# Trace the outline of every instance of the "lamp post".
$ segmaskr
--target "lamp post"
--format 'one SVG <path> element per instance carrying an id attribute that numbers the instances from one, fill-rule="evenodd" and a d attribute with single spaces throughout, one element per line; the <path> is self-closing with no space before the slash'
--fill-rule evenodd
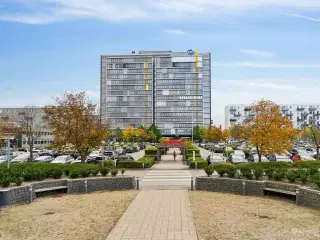
<path id="1" fill-rule="evenodd" d="M 193 127 L 194 123 L 194 118 L 193 117 L 194 113 L 193 104 L 192 105 L 192 142 L 193 144 L 194 135 L 193 137 L 194 131 L 194 125 Z"/>

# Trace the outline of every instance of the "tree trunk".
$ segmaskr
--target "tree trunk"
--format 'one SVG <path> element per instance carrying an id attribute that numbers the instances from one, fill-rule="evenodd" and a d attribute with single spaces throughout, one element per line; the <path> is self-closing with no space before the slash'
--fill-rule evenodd
<path id="1" fill-rule="evenodd" d="M 33 161 L 33 146 L 34 142 L 33 144 L 33 139 L 31 136 L 29 139 L 29 147 L 30 157 L 30 161 Z"/>
<path id="2" fill-rule="evenodd" d="M 261 161 L 261 154 L 258 147 L 256 147 L 257 153 L 258 153 L 259 161 L 260 163 Z"/>
<path id="3" fill-rule="evenodd" d="M 87 154 L 82 152 L 80 152 L 81 159 L 81 163 L 83 163 L 83 164 L 87 162 L 85 162 L 86 160 Z"/>

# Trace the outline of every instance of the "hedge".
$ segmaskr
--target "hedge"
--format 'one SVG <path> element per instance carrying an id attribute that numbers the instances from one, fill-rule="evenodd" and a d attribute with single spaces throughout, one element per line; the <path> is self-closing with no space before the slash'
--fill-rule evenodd
<path id="1" fill-rule="evenodd" d="M 292 165 L 291 163 L 283 162 L 255 162 L 253 163 L 242 163 L 237 165 L 238 170 L 239 169 L 244 168 L 251 168 L 251 169 L 259 167 L 262 168 L 266 169 L 269 168 L 288 168 L 292 167 Z"/>
<path id="2" fill-rule="evenodd" d="M 157 152 L 158 148 L 156 147 L 149 147 L 151 148 L 146 148 L 145 151 L 146 156 L 147 155 L 151 155 L 156 156 L 157 154 Z"/>
<path id="3" fill-rule="evenodd" d="M 197 148 L 193 148 L 195 149 L 188 149 L 187 153 L 188 157 L 190 154 L 192 156 L 193 155 L 193 151 L 195 151 L 196 156 L 200 156 L 200 150 Z"/>
<path id="4" fill-rule="evenodd" d="M 196 162 L 197 164 L 197 169 L 201 169 L 206 167 L 207 165 L 208 167 L 208 162 L 202 159 L 203 160 L 198 159 L 200 160 L 197 159 L 196 161 L 191 161 L 189 167 L 189 168 L 194 169 L 195 169 Z"/>
<path id="5" fill-rule="evenodd" d="M 299 161 L 295 162 L 292 164 L 294 167 L 301 168 L 320 168 L 320 161 L 318 160 L 314 161 L 315 160 L 311 161 Z"/>
<path id="6" fill-rule="evenodd" d="M 134 161 L 121 161 L 117 162 L 117 167 L 120 168 L 149 168 L 154 164 L 154 160 L 150 159 L 140 159 L 142 160 Z M 143 165 L 144 163 L 144 167 Z"/>

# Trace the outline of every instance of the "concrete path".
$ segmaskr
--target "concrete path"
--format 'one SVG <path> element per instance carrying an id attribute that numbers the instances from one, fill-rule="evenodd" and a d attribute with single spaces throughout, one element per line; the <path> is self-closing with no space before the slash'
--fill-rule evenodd
<path id="1" fill-rule="evenodd" d="M 188 194 L 187 190 L 141 190 L 137 196 L 108 236 L 106 240 L 136 240 L 140 239 L 147 240 L 198 240 L 195 228 Z"/>

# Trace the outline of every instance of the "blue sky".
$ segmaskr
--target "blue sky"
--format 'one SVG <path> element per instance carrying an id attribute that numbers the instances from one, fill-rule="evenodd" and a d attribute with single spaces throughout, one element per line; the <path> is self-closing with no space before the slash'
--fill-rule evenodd
<path id="1" fill-rule="evenodd" d="M 224 106 L 233 103 L 251 103 L 264 97 L 279 103 L 320 103 L 320 0 L 314 0 L 178 0 L 4 0 L 0 0 L 0 83 L 1 89 L 0 106 L 44 105 L 52 102 L 52 99 L 65 91 L 88 91 L 92 99 L 99 101 L 100 54 L 108 54 L 129 53 L 133 50 L 162 50 L 185 51 L 190 48 L 202 51 L 212 51 L 212 117 L 215 124 L 224 124 Z"/>

